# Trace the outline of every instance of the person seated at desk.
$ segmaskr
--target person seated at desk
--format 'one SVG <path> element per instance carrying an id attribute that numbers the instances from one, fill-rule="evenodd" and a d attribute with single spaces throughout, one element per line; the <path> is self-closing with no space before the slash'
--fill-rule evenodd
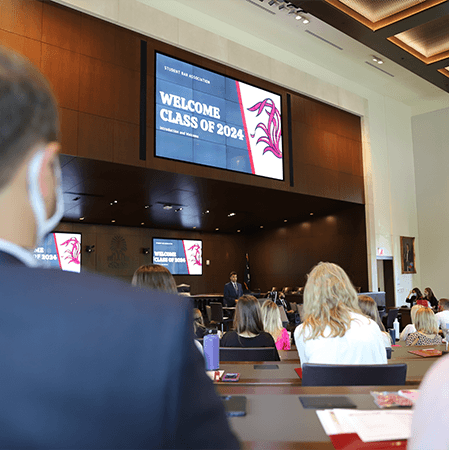
<path id="1" fill-rule="evenodd" d="M 438 305 L 438 301 L 430 287 L 426 287 L 424 290 L 424 300 L 427 300 L 432 308 L 437 309 Z"/>
<path id="2" fill-rule="evenodd" d="M 425 345 L 435 345 L 442 344 L 442 337 L 438 333 L 438 329 L 437 320 L 431 308 L 427 307 L 423 307 L 418 309 L 415 316 L 415 326 L 417 331 L 409 335 L 406 339 L 406 346 Z"/>
<path id="3" fill-rule="evenodd" d="M 385 347 L 391 347 L 392 343 L 391 336 L 387 333 L 383 324 L 380 318 L 376 302 L 371 297 L 364 295 L 359 295 L 358 298 L 359 306 L 363 314 L 370 318 L 375 322 L 376 322 L 380 329 L 382 333 L 384 339 Z"/>
<path id="4" fill-rule="evenodd" d="M 424 300 L 421 292 L 419 288 L 415 287 L 409 293 L 405 301 L 410 304 L 410 308 L 411 307 L 415 304 L 421 304 L 424 306 L 428 306 L 427 302 L 424 303 Z"/>
<path id="5" fill-rule="evenodd" d="M 207 329 L 204 323 L 203 317 L 201 311 L 197 308 L 196 307 L 193 311 L 193 318 L 194 334 L 196 338 L 200 339 L 204 338 L 205 335 L 207 331 Z"/>
<path id="6" fill-rule="evenodd" d="M 258 300 L 254 296 L 248 295 L 244 295 L 238 299 L 236 307 L 234 319 L 234 331 L 230 331 L 225 333 L 220 342 L 220 347 L 276 347 L 275 342 L 273 338 L 269 333 L 264 331 L 261 311 Z"/>
<path id="7" fill-rule="evenodd" d="M 270 300 L 266 300 L 263 304 L 261 309 L 262 313 L 263 326 L 265 331 L 271 334 L 271 335 L 275 341 L 276 347 L 279 350 L 290 350 L 291 347 L 289 334 L 282 324 L 279 308 L 274 302 Z"/>
<path id="8" fill-rule="evenodd" d="M 243 290 L 241 284 L 237 282 L 237 273 L 233 270 L 230 274 L 230 282 L 226 283 L 224 287 L 223 302 L 224 306 L 229 307 L 235 307 L 236 303 L 236 300 L 240 298 L 243 294 Z"/>
<path id="9" fill-rule="evenodd" d="M 321 262 L 310 271 L 304 291 L 304 322 L 295 329 L 294 336 L 301 364 L 307 363 L 330 364 L 387 364 L 387 358 L 383 336 L 378 325 L 372 320 L 362 314 L 358 304 L 357 294 L 349 278 L 342 268 L 335 264 L 326 262 Z"/>
<path id="10" fill-rule="evenodd" d="M 416 313 L 419 309 L 424 307 L 421 305 L 415 305 L 411 308 L 411 312 L 410 312 L 412 323 L 407 325 L 403 330 L 400 335 L 400 340 L 406 341 L 407 337 L 412 333 L 416 332 L 415 322 L 416 318 Z"/>
<path id="11" fill-rule="evenodd" d="M 449 324 L 449 299 L 443 298 L 439 300 L 438 305 L 439 311 L 435 316 L 437 320 L 438 326 L 440 328 L 446 328 L 446 324 Z"/>

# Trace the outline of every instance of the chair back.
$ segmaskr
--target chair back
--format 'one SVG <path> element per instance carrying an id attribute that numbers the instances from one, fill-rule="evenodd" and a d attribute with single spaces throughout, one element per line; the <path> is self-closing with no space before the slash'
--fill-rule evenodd
<path id="1" fill-rule="evenodd" d="M 282 323 L 283 323 L 283 327 L 284 325 L 289 323 L 289 321 L 286 314 L 284 309 L 283 306 L 278 306 Z"/>
<path id="2" fill-rule="evenodd" d="M 223 305 L 220 303 L 216 302 L 212 302 L 210 303 L 211 315 L 211 321 L 217 322 L 219 323 L 223 321 Z"/>
<path id="3" fill-rule="evenodd" d="M 210 323 L 212 319 L 210 318 L 212 317 L 211 313 L 211 309 L 210 305 L 207 305 L 205 306 L 206 310 L 207 318 L 209 323 Z"/>
<path id="4" fill-rule="evenodd" d="M 393 308 L 388 311 L 387 322 L 387 329 L 393 328 L 393 323 L 396 318 L 397 318 L 399 310 L 398 308 Z"/>
<path id="5" fill-rule="evenodd" d="M 220 347 L 220 361 L 280 361 L 280 358 L 276 348 L 274 347 L 243 348 L 239 347 Z"/>
<path id="6" fill-rule="evenodd" d="M 337 365 L 315 364 L 304 363 L 302 367 L 302 386 L 354 386 L 399 385 L 405 385 L 407 368 L 407 364 L 375 365 Z"/>

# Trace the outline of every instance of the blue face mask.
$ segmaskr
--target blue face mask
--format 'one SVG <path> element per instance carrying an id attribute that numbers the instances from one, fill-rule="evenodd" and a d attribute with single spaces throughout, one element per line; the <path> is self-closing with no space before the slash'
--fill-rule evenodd
<path id="1" fill-rule="evenodd" d="M 54 162 L 55 189 L 55 211 L 52 217 L 48 218 L 44 199 L 40 187 L 39 178 L 46 151 L 40 149 L 33 157 L 30 162 L 28 169 L 28 194 L 30 203 L 35 217 L 36 225 L 36 246 L 42 245 L 44 239 L 58 224 L 63 217 L 64 209 L 64 205 L 61 180 L 61 170 L 58 157 Z"/>

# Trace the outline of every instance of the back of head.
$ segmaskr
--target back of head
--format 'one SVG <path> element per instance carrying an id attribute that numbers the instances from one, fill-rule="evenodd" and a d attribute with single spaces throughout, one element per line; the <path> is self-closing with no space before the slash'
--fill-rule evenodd
<path id="1" fill-rule="evenodd" d="M 416 324 L 415 323 L 416 312 L 421 308 L 423 308 L 423 305 L 414 305 L 411 309 L 411 318 L 412 324 Z"/>
<path id="2" fill-rule="evenodd" d="M 234 321 L 234 328 L 237 333 L 248 332 L 255 334 L 259 334 L 264 330 L 259 303 L 255 297 L 250 295 L 244 295 L 239 298 L 236 305 Z"/>
<path id="3" fill-rule="evenodd" d="M 277 336 L 281 332 L 283 327 L 282 322 L 280 315 L 279 308 L 272 300 L 266 300 L 263 304 L 261 308 L 262 318 L 264 330 L 269 333 Z"/>
<path id="4" fill-rule="evenodd" d="M 358 300 L 359 306 L 363 314 L 367 316 L 377 323 L 382 332 L 386 330 L 380 319 L 378 311 L 377 304 L 371 297 L 364 295 L 359 295 Z"/>
<path id="5" fill-rule="evenodd" d="M 436 318 L 431 308 L 427 307 L 422 307 L 417 310 L 415 317 L 415 326 L 416 330 L 428 334 L 434 334 L 438 333 L 438 326 Z"/>
<path id="6" fill-rule="evenodd" d="M 449 310 L 449 299 L 445 298 L 441 298 L 439 301 L 439 304 L 442 310 Z"/>
<path id="7" fill-rule="evenodd" d="M 5 48 L 0 47 L 0 190 L 11 181 L 20 166 L 38 144 L 44 144 L 58 140 L 59 130 L 57 103 L 47 81 L 39 71 L 25 58 Z"/>
<path id="8" fill-rule="evenodd" d="M 144 265 L 138 268 L 133 275 L 132 284 L 135 286 L 145 287 L 174 294 L 177 294 L 177 290 L 175 281 L 169 270 L 164 267 L 159 265 L 152 264 L 150 265 Z"/>
<path id="9" fill-rule="evenodd" d="M 205 328 L 205 326 L 203 318 L 201 311 L 197 308 L 196 307 L 193 311 L 194 329 L 194 331 L 195 333 L 198 327 L 203 328 Z"/>
<path id="10" fill-rule="evenodd" d="M 351 312 L 361 313 L 358 303 L 357 294 L 349 278 L 343 269 L 335 264 L 327 262 L 321 262 L 315 266 L 309 274 L 307 282 L 304 289 L 304 329 L 310 328 L 309 340 L 323 334 L 327 325 L 331 329 L 330 337 L 343 336 L 350 327 L 351 319 Z"/>

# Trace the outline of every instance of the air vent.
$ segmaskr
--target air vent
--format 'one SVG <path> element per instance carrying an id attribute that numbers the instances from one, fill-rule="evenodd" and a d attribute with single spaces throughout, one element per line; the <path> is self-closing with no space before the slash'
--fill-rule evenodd
<path id="1" fill-rule="evenodd" d="M 326 39 L 314 33 L 309 30 L 305 30 L 305 32 L 313 36 L 330 45 L 340 50 L 342 50 L 344 49 Z"/>
<path id="2" fill-rule="evenodd" d="M 367 64 L 372 67 L 392 77 L 394 77 L 394 75 L 382 69 L 376 65 L 373 64 L 367 61 L 365 61 L 366 63 Z"/>
<path id="3" fill-rule="evenodd" d="M 266 8 L 261 5 L 260 2 L 258 3 L 252 0 L 245 0 L 249 3 L 250 3 L 255 6 L 272 15 L 276 15 L 276 13 L 272 10 Z"/>

